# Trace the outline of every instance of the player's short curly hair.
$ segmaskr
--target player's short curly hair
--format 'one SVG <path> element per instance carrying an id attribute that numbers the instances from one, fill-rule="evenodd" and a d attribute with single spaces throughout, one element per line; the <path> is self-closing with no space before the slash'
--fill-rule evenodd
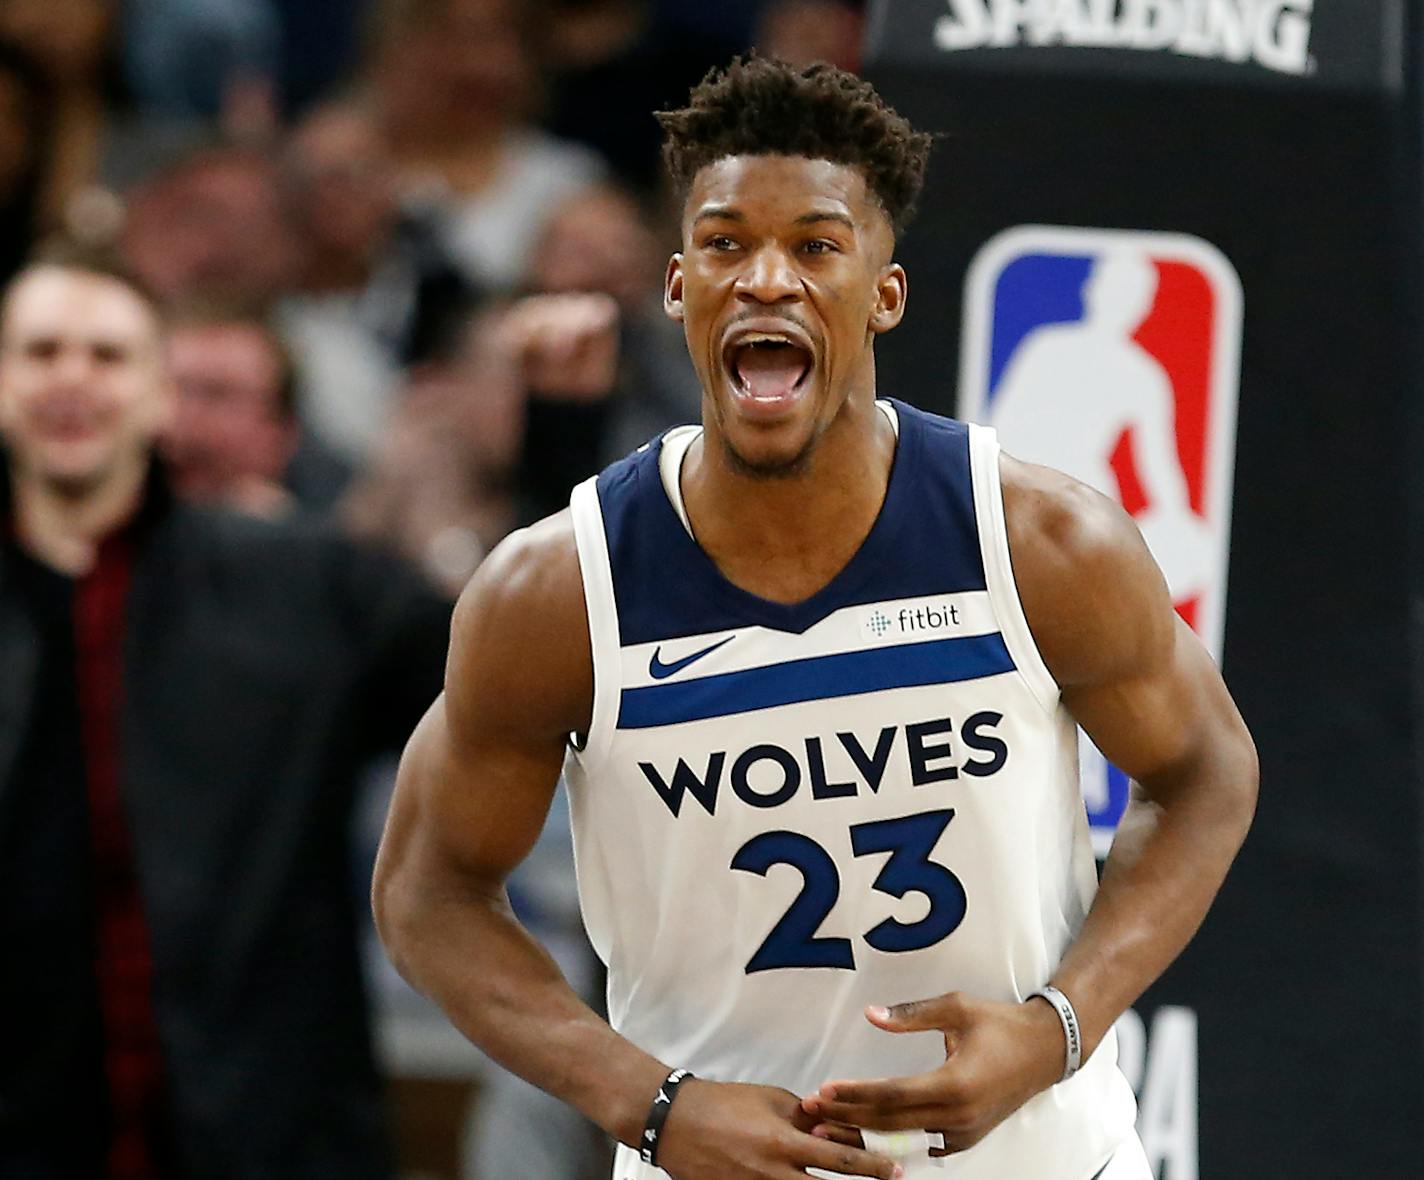
<path id="1" fill-rule="evenodd" d="M 909 222 L 921 189 L 932 136 L 915 130 L 862 78 L 821 62 L 800 69 L 775 60 L 754 56 L 734 59 L 726 69 L 712 69 L 691 93 L 686 108 L 654 113 L 664 131 L 663 161 L 680 194 L 686 195 L 696 174 L 707 165 L 731 155 L 785 155 L 821 159 L 859 168 L 898 234 Z"/>

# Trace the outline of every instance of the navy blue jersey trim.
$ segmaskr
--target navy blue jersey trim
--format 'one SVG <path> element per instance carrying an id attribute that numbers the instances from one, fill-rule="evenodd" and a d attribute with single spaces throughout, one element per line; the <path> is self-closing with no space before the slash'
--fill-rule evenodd
<path id="1" fill-rule="evenodd" d="M 840 608 L 891 599 L 980 590 L 986 586 L 974 513 L 967 429 L 963 424 L 928 414 L 896 401 L 900 431 L 884 502 L 860 549 L 822 590 L 796 605 L 772 602 L 733 585 L 687 533 L 666 494 L 659 471 L 661 440 L 605 470 L 597 486 L 608 540 L 621 643 L 626 646 L 757 625 L 798 635 Z"/>
<path id="2" fill-rule="evenodd" d="M 719 674 L 681 682 L 622 690 L 617 728 L 622 729 L 651 728 L 732 715 L 793 704 L 894 689 L 962 682 L 1014 671 L 1015 667 L 1001 635 L 997 633 L 806 658 L 742 671 Z"/>

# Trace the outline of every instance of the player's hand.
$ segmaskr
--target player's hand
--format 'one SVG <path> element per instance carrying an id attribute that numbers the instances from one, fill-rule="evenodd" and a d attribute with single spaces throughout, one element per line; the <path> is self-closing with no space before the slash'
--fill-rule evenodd
<path id="1" fill-rule="evenodd" d="M 921 1075 L 885 1079 L 829 1081 L 801 1102 L 804 1112 L 818 1121 L 817 1133 L 846 1146 L 860 1141 L 847 1127 L 884 1131 L 921 1130 L 943 1134 L 945 1151 L 932 1150 L 934 1156 L 969 1149 L 1030 1098 L 1061 1079 L 1065 1050 L 1063 1029 L 1052 1007 L 1039 999 L 1020 1004 L 993 1002 L 953 993 L 940 997 L 883 1008 L 866 1008 L 867 1020 L 892 1034 L 935 1031 L 943 1033 L 947 1058 L 943 1066 Z"/>
<path id="2" fill-rule="evenodd" d="M 896 1180 L 904 1171 L 892 1161 L 856 1146 L 809 1133 L 817 1120 L 805 1114 L 795 1094 L 774 1087 L 714 1082 L 691 1078 L 683 1082 L 664 1127 L 658 1157 L 659 1166 L 677 1180 L 804 1180 L 808 1166 L 834 1174 Z"/>
<path id="3" fill-rule="evenodd" d="M 525 387 L 532 393 L 569 400 L 596 401 L 611 393 L 618 372 L 618 306 L 611 296 L 595 294 L 534 295 L 519 300 L 505 312 L 496 332 L 499 343 L 521 374 Z"/>

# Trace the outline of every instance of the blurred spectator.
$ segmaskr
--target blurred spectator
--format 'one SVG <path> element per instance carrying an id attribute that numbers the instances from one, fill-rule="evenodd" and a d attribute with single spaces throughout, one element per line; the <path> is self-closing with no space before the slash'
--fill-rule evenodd
<path id="1" fill-rule="evenodd" d="M 324 100 L 337 88 L 349 82 L 359 63 L 361 38 L 366 31 L 372 0 L 269 0 L 281 20 L 283 32 L 281 54 L 279 97 L 283 111 L 290 115 L 299 115 L 316 103 Z"/>
<path id="2" fill-rule="evenodd" d="M 343 507 L 343 516 L 354 535 L 383 541 L 417 564 L 448 593 L 457 593 L 492 546 L 507 533 L 517 520 L 514 486 L 522 435 L 522 393 L 512 368 L 496 355 L 489 342 L 491 318 L 481 315 L 469 329 L 467 342 L 447 361 L 425 366 L 413 373 L 400 392 L 400 402 L 371 457 L 359 473 Z"/>
<path id="3" fill-rule="evenodd" d="M 516 0 L 381 0 L 371 81 L 376 104 L 409 189 L 432 193 L 447 212 L 450 247 L 473 282 L 487 288 L 515 287 L 523 280 L 529 252 L 551 209 L 572 193 L 601 177 L 605 167 L 593 152 L 539 132 L 530 121 L 537 81 L 532 42 L 541 7 Z"/>
<path id="4" fill-rule="evenodd" d="M 114 0 L 4 0 L 0 5 L 0 38 L 21 48 L 37 65 L 46 80 L 50 140 L 43 188 L 40 194 L 41 225 L 50 230 L 64 225 L 74 199 L 93 182 L 98 170 L 108 116 L 106 108 L 112 89 L 112 58 L 115 17 Z"/>
<path id="5" fill-rule="evenodd" d="M 277 168 L 267 155 L 259 150 L 239 147 L 209 147 L 193 151 L 155 175 L 130 194 L 128 214 L 122 231 L 121 248 L 128 266 L 166 302 L 194 298 L 217 298 L 259 307 L 268 305 L 292 284 L 301 266 L 301 243 L 292 230 L 284 206 Z"/>
<path id="6" fill-rule="evenodd" d="M 0 40 L 0 282 L 9 278 L 19 267 L 27 255 L 36 230 L 38 205 L 45 181 L 50 139 L 49 132 L 52 112 L 45 78 L 34 62 L 19 49 Z"/>
<path id="7" fill-rule="evenodd" d="M 667 37 L 692 42 L 708 42 L 718 45 L 729 55 L 745 50 L 750 44 L 756 21 L 768 0 L 721 0 L 713 5 L 700 0 L 651 0 L 656 20 Z"/>
<path id="8" fill-rule="evenodd" d="M 163 453 L 177 493 L 188 500 L 219 502 L 261 515 L 280 516 L 297 507 L 320 512 L 330 509 L 343 491 L 351 471 L 305 430 L 298 414 L 297 378 L 294 363 L 283 341 L 263 318 L 235 308 L 203 304 L 178 311 L 168 334 L 168 362 L 177 392 L 176 412 L 163 440 Z"/>
<path id="9" fill-rule="evenodd" d="M 570 198 L 553 215 L 535 251 L 530 282 L 539 291 L 557 293 L 602 292 L 618 303 L 621 326 L 621 359 L 604 435 L 601 459 L 605 464 L 622 456 L 671 426 L 699 419 L 701 390 L 691 365 L 681 328 L 663 313 L 662 285 L 666 256 L 650 226 L 651 219 L 631 194 L 615 187 L 604 186 Z"/>
<path id="10" fill-rule="evenodd" d="M 643 192 L 654 192 L 661 184 L 660 158 L 662 134 L 652 112 L 681 104 L 692 86 L 713 66 L 724 64 L 743 44 L 681 35 L 658 17 L 649 0 L 551 0 L 542 45 L 544 62 L 550 73 L 550 103 L 544 122 L 554 134 L 592 146 L 609 162 L 619 179 Z"/>
<path id="11" fill-rule="evenodd" d="M 859 68 L 862 31 L 862 15 L 858 7 L 847 0 L 771 0 L 761 14 L 753 38 L 753 45 L 762 55 L 800 66 L 823 60 L 850 72 Z"/>
<path id="12" fill-rule="evenodd" d="M 236 106 L 260 95 L 274 114 L 297 115 L 346 78 L 356 57 L 358 32 L 366 7 L 364 0 L 127 0 L 123 21 L 123 61 L 126 83 L 141 114 L 151 117 L 225 122 Z"/>
<path id="13" fill-rule="evenodd" d="M 317 110 L 295 130 L 285 150 L 283 172 L 291 216 L 305 247 L 297 288 L 279 303 L 280 324 L 301 355 L 303 415 L 323 439 L 351 458 L 364 457 L 387 421 L 402 369 L 446 351 L 476 304 L 476 293 L 447 253 L 427 211 L 400 208 L 395 163 L 374 121 L 360 106 L 334 104 Z"/>
<path id="14" fill-rule="evenodd" d="M 150 451 L 172 408 L 155 304 L 105 262 L 71 258 L 25 269 L 6 293 L 0 332 L 0 421 L 9 467 L 0 477 L 0 702 L 0 939 L 6 950 L 0 1000 L 8 1019 L 0 1068 L 0 1176 L 13 1177 L 209 1178 L 213 1180 L 385 1180 L 388 1173 L 383 1117 L 359 972 L 347 853 L 351 785 L 368 750 L 398 746 L 439 684 L 449 609 L 400 564 L 304 523 L 275 523 L 174 503 Z"/>
<path id="15" fill-rule="evenodd" d="M 347 519 L 358 534 L 382 539 L 425 567 L 427 573 L 451 592 L 461 588 L 485 553 L 513 526 L 562 508 L 574 483 L 598 469 L 607 427 L 607 400 L 617 369 L 617 308 L 607 297 L 541 297 L 487 310 L 474 319 L 457 353 L 449 361 L 417 371 L 370 467 L 354 486 L 347 508 Z"/>
<path id="16" fill-rule="evenodd" d="M 140 113 L 149 117 L 214 121 L 244 102 L 265 101 L 275 111 L 281 27 L 269 0 L 127 0 L 123 15 L 123 62 L 126 80 Z"/>

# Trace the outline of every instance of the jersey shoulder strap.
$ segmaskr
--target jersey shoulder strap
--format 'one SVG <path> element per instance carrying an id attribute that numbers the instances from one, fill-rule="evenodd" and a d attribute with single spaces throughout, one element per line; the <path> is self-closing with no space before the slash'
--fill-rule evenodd
<path id="1" fill-rule="evenodd" d="M 1041 706 L 1048 712 L 1056 711 L 1060 700 L 1060 689 L 1043 660 L 1032 634 L 1018 593 L 1008 541 L 1000 465 L 1000 447 L 995 430 L 987 426 L 968 424 L 968 432 L 971 470 L 980 549 L 990 601 L 1010 656 Z"/>

